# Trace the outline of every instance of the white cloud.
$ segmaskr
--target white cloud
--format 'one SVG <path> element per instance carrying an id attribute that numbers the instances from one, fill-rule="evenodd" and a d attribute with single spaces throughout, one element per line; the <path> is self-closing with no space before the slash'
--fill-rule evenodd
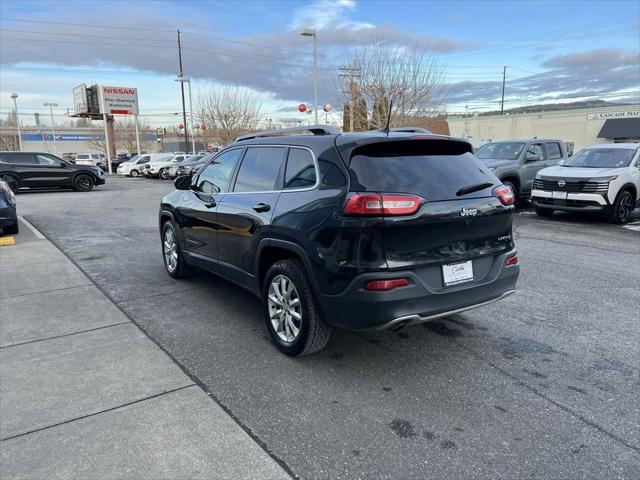
<path id="1" fill-rule="evenodd" d="M 356 2 L 352 0 L 317 0 L 312 3 L 303 7 L 296 9 L 293 13 L 293 18 L 290 25 L 292 30 L 298 30 L 302 28 L 314 28 L 318 30 L 348 29 L 353 30 L 361 30 L 376 27 L 371 23 L 352 20 L 348 18 L 348 12 L 354 12 L 356 9 Z"/>

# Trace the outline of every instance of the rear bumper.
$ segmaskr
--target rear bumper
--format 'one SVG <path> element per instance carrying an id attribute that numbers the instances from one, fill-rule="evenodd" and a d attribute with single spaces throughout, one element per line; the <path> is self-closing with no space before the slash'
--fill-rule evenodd
<path id="1" fill-rule="evenodd" d="M 0 207 L 0 227 L 12 225 L 17 222 L 17 212 L 15 207 L 9 206 L 4 207 Z"/>
<path id="2" fill-rule="evenodd" d="M 452 315 L 470 309 L 482 306 L 504 298 L 514 292 L 519 274 L 519 266 L 505 266 L 506 259 L 517 252 L 513 250 L 494 257 L 491 267 L 482 280 L 447 287 L 433 288 L 415 270 L 369 273 L 358 276 L 341 295 L 320 295 L 321 307 L 327 322 L 338 327 L 357 330 L 381 330 L 425 322 L 448 315 Z M 368 280 L 405 277 L 411 282 L 409 286 L 397 288 L 387 292 L 371 292 L 364 290 L 363 286 Z"/>

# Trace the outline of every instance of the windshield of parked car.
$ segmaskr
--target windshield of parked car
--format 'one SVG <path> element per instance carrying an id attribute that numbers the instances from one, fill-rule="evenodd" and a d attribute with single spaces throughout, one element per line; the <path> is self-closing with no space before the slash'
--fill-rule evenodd
<path id="1" fill-rule="evenodd" d="M 602 168 L 613 168 L 629 166 L 636 152 L 636 149 L 610 148 L 598 148 L 594 149 L 585 149 L 580 151 L 565 161 L 564 166 L 571 167 Z"/>
<path id="2" fill-rule="evenodd" d="M 137 161 L 139 159 L 140 155 L 135 155 L 132 157 L 124 163 L 133 163 Z"/>
<path id="3" fill-rule="evenodd" d="M 480 159 L 490 159 L 513 160 L 517 160 L 526 144 L 523 142 L 501 142 L 499 143 L 488 143 L 479 148 L 475 153 L 476 157 Z"/>

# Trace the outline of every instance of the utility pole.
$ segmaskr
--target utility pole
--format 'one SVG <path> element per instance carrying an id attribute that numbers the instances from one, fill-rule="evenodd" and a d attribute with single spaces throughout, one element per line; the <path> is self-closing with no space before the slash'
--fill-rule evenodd
<path id="1" fill-rule="evenodd" d="M 359 77 L 359 75 L 353 73 L 361 71 L 357 68 L 351 67 L 339 67 L 338 69 L 339 71 L 348 72 L 347 74 L 339 74 L 338 77 L 348 77 L 349 87 L 349 124 L 350 132 L 353 132 L 354 128 L 354 98 L 355 94 L 354 89 L 355 85 L 353 80 L 355 77 Z"/>
<path id="2" fill-rule="evenodd" d="M 15 112 L 15 121 L 18 135 L 19 151 L 23 151 L 22 139 L 20 125 L 18 110 L 17 101 L 18 95 L 17 93 L 13 93 L 12 92 L 11 97 L 13 99 Z"/>
<path id="3" fill-rule="evenodd" d="M 313 39 L 313 69 L 314 91 L 314 101 L 313 110 L 315 117 L 315 124 L 318 124 L 318 85 L 317 52 L 317 30 L 313 29 L 305 29 L 300 35 L 314 38 Z"/>
<path id="4" fill-rule="evenodd" d="M 183 120 L 185 140 L 184 144 L 185 150 L 183 151 L 187 152 L 189 151 L 188 142 L 188 134 L 186 116 L 185 96 L 184 87 L 184 82 L 181 81 L 180 84 L 181 88 L 181 92 Z M 179 58 L 179 78 L 184 79 L 183 68 L 181 50 L 181 42 L 180 31 L 178 28 L 177 33 L 178 54 Z"/>
<path id="5" fill-rule="evenodd" d="M 501 106 L 501 115 L 503 115 L 504 111 L 504 102 L 505 88 L 506 76 L 506 72 L 507 66 L 504 66 L 503 71 L 502 93 Z"/>

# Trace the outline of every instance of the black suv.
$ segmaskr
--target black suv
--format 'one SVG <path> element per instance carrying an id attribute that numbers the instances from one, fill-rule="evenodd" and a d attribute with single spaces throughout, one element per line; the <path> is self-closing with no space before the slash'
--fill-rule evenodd
<path id="1" fill-rule="evenodd" d="M 314 135 L 275 131 L 242 136 L 215 156 L 194 177 L 181 176 L 174 181 L 177 189 L 162 200 L 159 216 L 163 257 L 167 272 L 174 278 L 186 277 L 195 265 L 218 274 L 261 297 L 264 307 L 264 319 L 273 341 L 282 352 L 290 355 L 309 354 L 326 346 L 332 326 L 354 329 L 397 329 L 487 304 L 513 293 L 519 273 L 518 259 L 512 238 L 513 194 L 474 155 L 467 141 L 427 133 L 399 132 L 370 132 L 342 134 L 322 126 L 306 128 Z"/>
<path id="2" fill-rule="evenodd" d="M 58 157 L 47 153 L 2 151 L 0 155 L 0 178 L 6 182 L 15 193 L 21 187 L 42 188 L 72 188 L 78 191 L 89 191 L 96 185 L 105 184 L 105 177 L 103 171 L 98 167 L 72 164 Z"/>

